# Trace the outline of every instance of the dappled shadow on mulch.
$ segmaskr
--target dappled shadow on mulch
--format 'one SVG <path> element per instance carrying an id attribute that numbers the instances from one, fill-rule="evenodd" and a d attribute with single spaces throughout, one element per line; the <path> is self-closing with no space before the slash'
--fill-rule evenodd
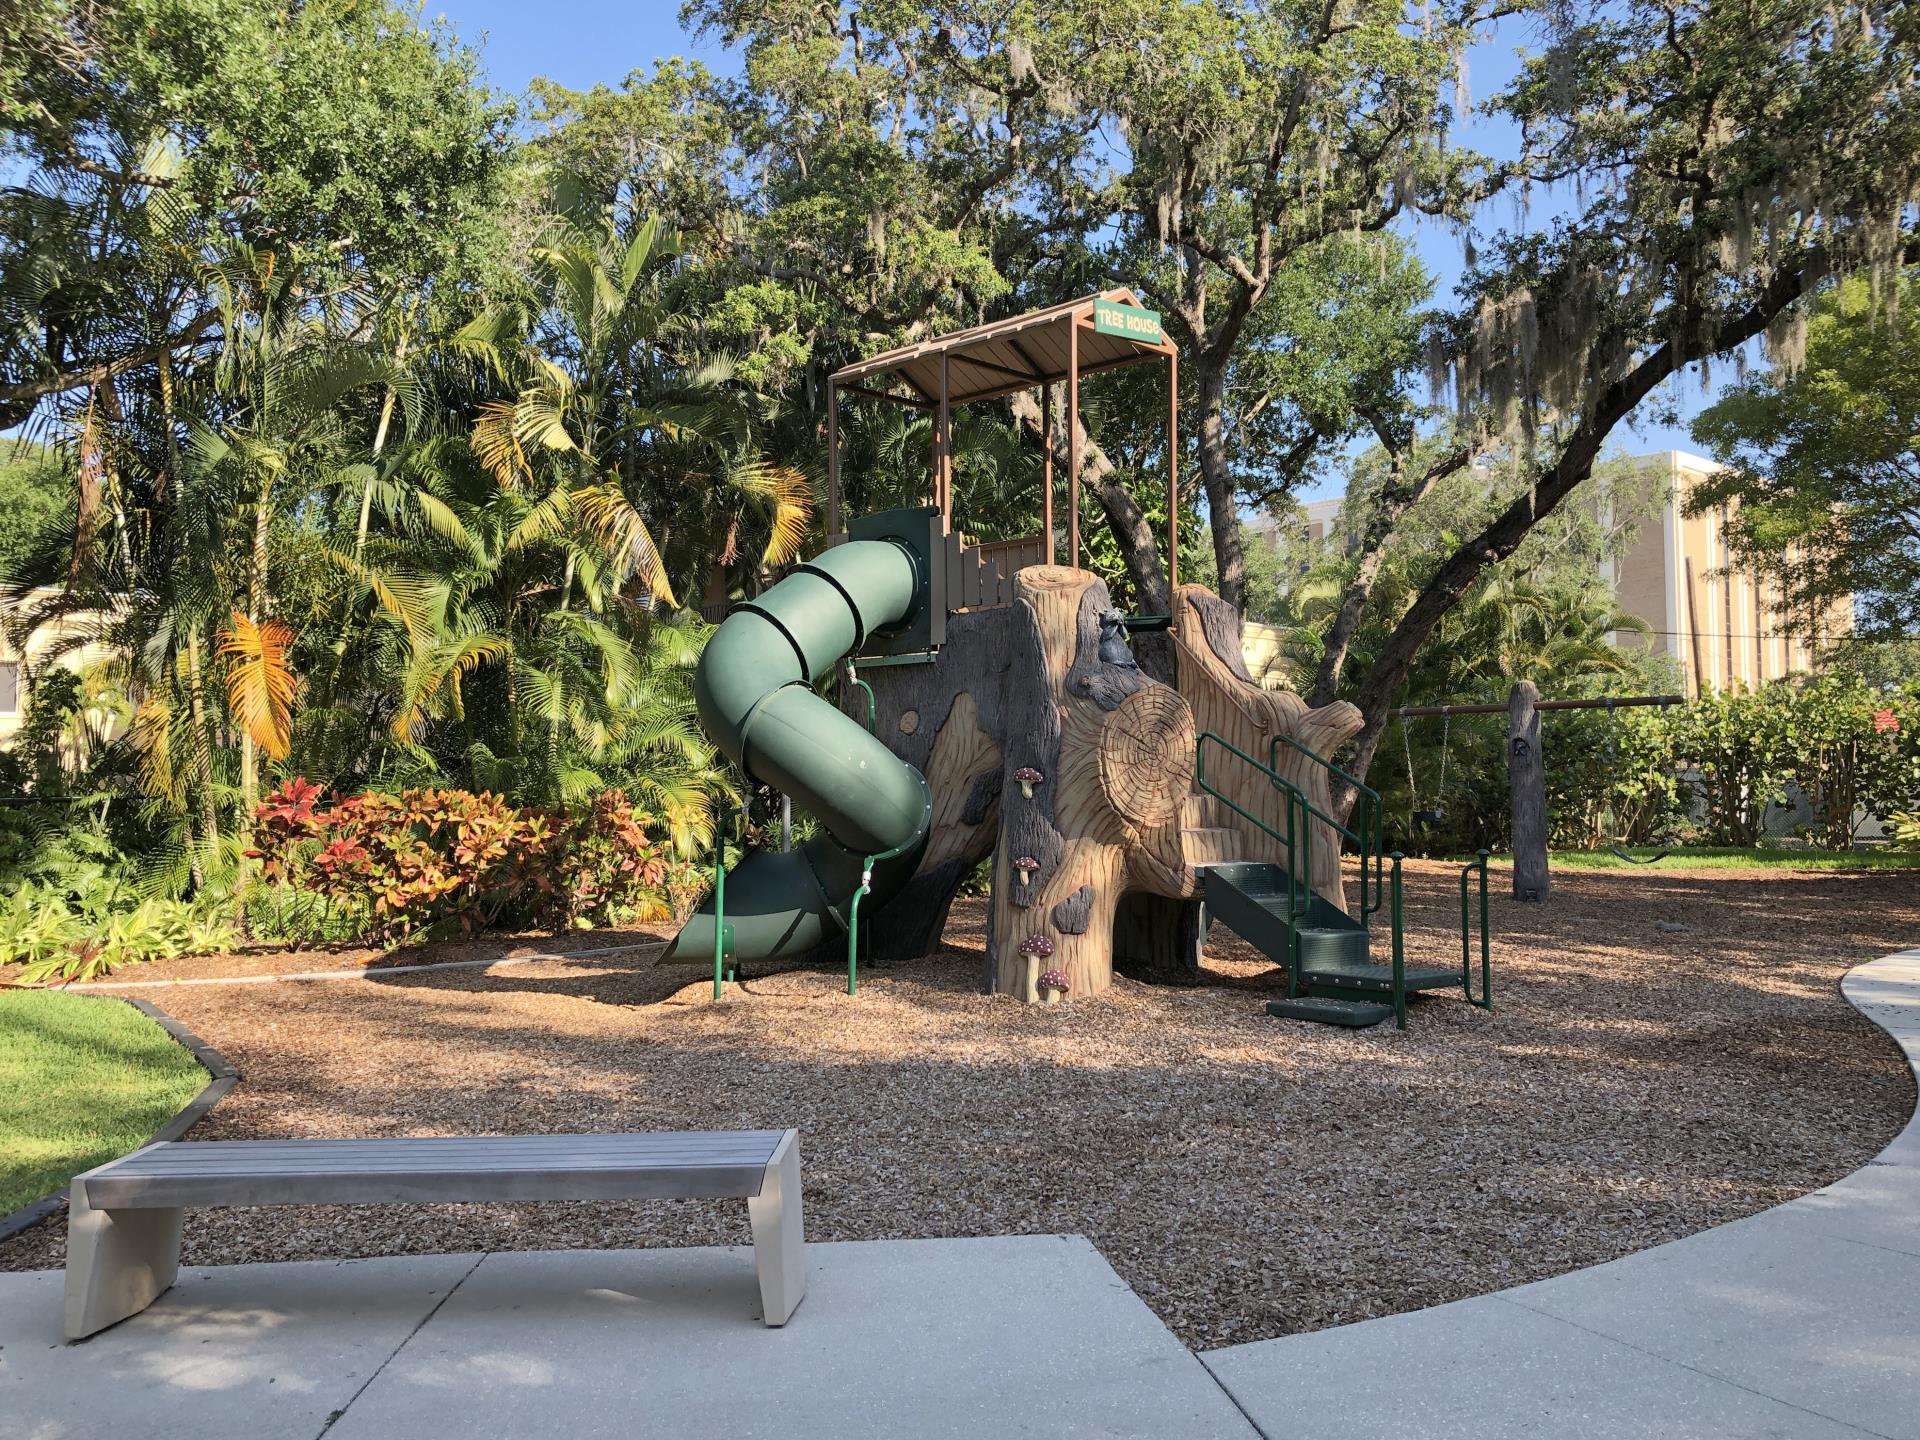
<path id="1" fill-rule="evenodd" d="M 244 1079 L 194 1138 L 799 1126 L 803 1134 L 808 1232 L 813 1240 L 1082 1231 L 1189 1345 L 1212 1347 L 1431 1305 L 1592 1264 L 1756 1211 L 1833 1180 L 1871 1158 L 1912 1112 L 1912 1082 L 1893 1045 L 1841 1000 L 1836 981 L 1852 965 L 1920 940 L 1920 883 L 1905 873 L 1567 872 L 1544 907 L 1494 898 L 1496 1012 L 1488 1016 L 1447 997 L 1417 1003 L 1410 1031 L 1349 1031 L 1269 1019 L 1261 1007 L 1281 977 L 1222 931 L 1201 987 L 1153 987 L 1125 980 L 1097 999 L 1042 1009 L 980 995 L 983 905 L 958 905 L 940 956 L 869 971 L 855 1000 L 832 971 L 754 972 L 717 1005 L 695 971 L 652 968 L 639 951 L 344 983 L 172 988 L 153 997 L 234 1061 Z M 745 1243 L 743 1206 L 664 1203 L 203 1211 L 187 1217 L 186 1259 L 199 1263 L 475 1249 Z M 1442 962 L 1458 956 L 1455 867 L 1410 865 L 1411 960 Z M 53 1224 L 0 1247 L 0 1269 L 60 1264 L 62 1235 Z"/>

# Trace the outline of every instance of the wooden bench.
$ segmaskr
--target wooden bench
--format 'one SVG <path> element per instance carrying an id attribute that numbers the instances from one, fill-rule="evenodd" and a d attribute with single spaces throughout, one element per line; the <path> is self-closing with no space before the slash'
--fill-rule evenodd
<path id="1" fill-rule="evenodd" d="M 714 1198 L 745 1198 L 748 1204 L 765 1324 L 783 1326 L 803 1296 L 805 1284 L 798 1133 L 762 1131 L 157 1143 L 76 1177 L 71 1184 L 64 1325 L 68 1339 L 80 1339 L 143 1310 L 173 1283 L 178 1269 L 182 1213 L 186 1207 Z"/>

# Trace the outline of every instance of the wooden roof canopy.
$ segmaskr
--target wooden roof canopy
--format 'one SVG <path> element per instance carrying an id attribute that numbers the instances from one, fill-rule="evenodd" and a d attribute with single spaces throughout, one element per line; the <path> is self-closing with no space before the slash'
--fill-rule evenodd
<path id="1" fill-rule="evenodd" d="M 1054 564 L 1053 501 L 1054 482 L 1053 386 L 1065 383 L 1068 548 L 1071 564 L 1079 564 L 1079 475 L 1081 454 L 1078 391 L 1081 376 L 1150 361 L 1166 361 L 1169 375 L 1168 440 L 1169 519 L 1168 560 L 1170 594 L 1177 585 L 1177 348 L 1165 338 L 1155 313 L 1145 309 L 1130 289 L 1119 287 L 889 351 L 842 368 L 828 378 L 828 531 L 840 531 L 838 412 L 841 393 L 927 410 L 934 414 L 933 497 L 949 530 L 952 524 L 951 410 L 954 405 L 999 399 L 1024 390 L 1041 387 L 1044 479 L 1041 517 L 1045 563 Z M 1111 333 L 1116 317 L 1135 330 L 1131 335 Z"/>

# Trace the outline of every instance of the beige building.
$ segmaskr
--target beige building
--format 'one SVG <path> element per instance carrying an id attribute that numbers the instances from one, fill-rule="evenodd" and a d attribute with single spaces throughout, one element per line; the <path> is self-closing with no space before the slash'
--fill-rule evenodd
<path id="1" fill-rule="evenodd" d="M 1631 550 L 1601 565 L 1622 609 L 1646 622 L 1650 633 L 1614 632 L 1617 646 L 1648 646 L 1677 660 L 1690 698 L 1704 689 L 1751 688 L 1765 681 L 1811 669 L 1823 648 L 1852 631 L 1851 604 L 1839 601 L 1812 626 L 1788 624 L 1779 612 L 1779 587 L 1729 566 L 1725 510 L 1686 515 L 1686 502 L 1695 487 L 1718 468 L 1713 461 L 1677 450 L 1630 459 L 1649 489 L 1633 508 L 1644 515 Z M 1303 556 L 1319 545 L 1355 545 L 1342 525 L 1343 500 L 1327 499 L 1307 503 L 1298 517 L 1280 524 L 1265 515 L 1248 523 L 1250 532 L 1277 548 L 1304 543 Z M 1277 627 L 1247 625 L 1246 656 L 1256 677 L 1275 668 L 1283 634 Z"/>
<path id="2" fill-rule="evenodd" d="M 7 604 L 6 623 L 0 623 L 0 749 L 9 749 L 23 722 L 31 696 L 33 675 L 46 664 L 57 664 L 81 674 L 115 654 L 99 637 L 108 617 L 99 612 L 77 612 L 33 627 L 21 636 L 19 618 L 59 593 L 50 589 L 39 589 Z M 127 726 L 117 707 L 103 705 L 86 713 L 87 743 L 102 743 L 122 733 Z"/>
<path id="3" fill-rule="evenodd" d="M 1781 614 L 1778 585 L 1731 567 L 1726 538 L 1726 508 L 1686 515 L 1685 504 L 1693 489 L 1718 468 L 1714 461 L 1675 450 L 1633 458 L 1651 488 L 1652 517 L 1643 522 L 1631 550 L 1602 566 L 1622 608 L 1646 621 L 1651 633 L 1615 632 L 1617 645 L 1647 645 L 1677 660 L 1690 698 L 1705 689 L 1753 688 L 1763 682 L 1811 669 L 1822 649 L 1852 629 L 1851 605 L 1839 601 L 1811 626 L 1788 624 Z"/>

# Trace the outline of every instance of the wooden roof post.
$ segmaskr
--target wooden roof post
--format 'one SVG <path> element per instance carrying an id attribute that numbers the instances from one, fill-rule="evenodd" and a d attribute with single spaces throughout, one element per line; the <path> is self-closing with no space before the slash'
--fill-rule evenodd
<path id="1" fill-rule="evenodd" d="M 1042 515 L 1044 564 L 1051 566 L 1055 563 L 1055 546 L 1053 510 L 1054 472 L 1052 402 L 1051 382 L 1042 382 L 1041 389 L 1043 460 L 1043 496 Z"/>
<path id="2" fill-rule="evenodd" d="M 1079 568 L 1079 485 L 1080 463 L 1079 428 L 1079 339 L 1080 323 L 1077 313 L 1069 313 L 1067 396 L 1065 421 L 1068 431 L 1067 462 L 1068 474 L 1068 565 Z"/>
<path id="3" fill-rule="evenodd" d="M 1178 431 L 1177 420 L 1178 406 L 1177 349 L 1168 352 L 1169 371 L 1168 450 L 1169 513 L 1168 526 L 1169 551 L 1168 555 L 1169 615 L 1173 613 L 1177 603 L 1178 577 L 1179 507 L 1177 467 Z"/>
<path id="4" fill-rule="evenodd" d="M 951 531 L 951 488 L 952 476 L 950 378 L 950 362 L 948 353 L 944 350 L 940 354 L 940 379 L 934 441 L 934 476 L 935 502 L 940 509 L 943 533 Z"/>
<path id="5" fill-rule="evenodd" d="M 840 522 L 838 409 L 838 386 L 830 377 L 827 386 L 827 520 L 826 527 L 829 543 L 838 532 Z"/>

